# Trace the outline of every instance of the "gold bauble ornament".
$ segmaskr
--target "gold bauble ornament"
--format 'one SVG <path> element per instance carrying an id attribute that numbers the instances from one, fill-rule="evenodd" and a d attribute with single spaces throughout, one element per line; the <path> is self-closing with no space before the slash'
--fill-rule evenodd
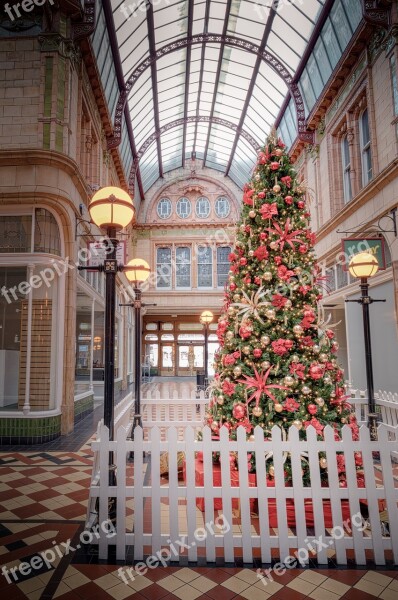
<path id="1" fill-rule="evenodd" d="M 293 333 L 297 336 L 301 336 L 303 333 L 303 327 L 300 325 L 295 325 L 293 328 Z"/>
<path id="2" fill-rule="evenodd" d="M 221 405 L 221 407 L 224 403 L 224 398 L 223 396 L 219 396 L 217 399 L 217 404 Z"/>
<path id="3" fill-rule="evenodd" d="M 267 271 L 265 272 L 264 272 L 263 276 L 262 276 L 265 281 L 271 281 L 273 277 L 272 273 Z"/>
<path id="4" fill-rule="evenodd" d="M 267 311 L 266 309 L 265 315 L 268 319 L 272 320 L 275 319 L 276 315 L 275 310 L 273 309 L 268 309 Z"/>
<path id="5" fill-rule="evenodd" d="M 260 341 L 262 345 L 266 346 L 270 344 L 270 337 L 266 335 L 262 336 L 261 335 Z"/>
<path id="6" fill-rule="evenodd" d="M 211 425 L 211 429 L 214 431 L 218 431 L 219 428 L 218 423 L 214 422 Z"/>
<path id="7" fill-rule="evenodd" d="M 274 408 L 277 413 L 281 413 L 283 410 L 283 405 L 279 403 L 275 404 Z"/>
<path id="8" fill-rule="evenodd" d="M 271 366 L 269 361 L 263 361 L 261 364 L 262 369 L 265 370 L 269 369 L 270 367 Z"/>
<path id="9" fill-rule="evenodd" d="M 321 397 L 317 397 L 315 400 L 316 404 L 321 407 L 323 407 L 325 404 L 325 400 Z"/>
<path id="10" fill-rule="evenodd" d="M 307 386 L 303 386 L 302 391 L 303 394 L 305 395 L 309 395 L 311 393 L 311 389 Z"/>
<path id="11" fill-rule="evenodd" d="M 270 247 L 272 250 L 276 250 L 280 247 L 279 246 L 278 242 L 274 241 L 270 243 Z"/>
<path id="12" fill-rule="evenodd" d="M 249 217 L 253 219 L 256 217 L 256 212 L 253 210 L 252 209 L 249 213 Z"/>
<path id="13" fill-rule="evenodd" d="M 231 331 L 227 331 L 225 336 L 227 340 L 232 340 L 234 336 L 234 333 Z"/>
<path id="14" fill-rule="evenodd" d="M 342 419 L 341 417 L 341 422 L 342 424 L 346 424 L 347 422 L 347 420 L 344 416 Z"/>
<path id="15" fill-rule="evenodd" d="M 299 363 L 300 361 L 300 357 L 297 355 L 293 355 L 292 358 L 292 362 L 295 363 Z"/>
<path id="16" fill-rule="evenodd" d="M 301 430 L 303 428 L 303 424 L 302 421 L 298 420 L 294 420 L 296 421 L 293 421 L 293 425 L 299 430 Z"/>
<path id="17" fill-rule="evenodd" d="M 320 351 L 321 350 L 319 345 L 314 345 L 312 349 L 315 354 L 318 354 Z"/>
<path id="18" fill-rule="evenodd" d="M 254 251 L 252 250 L 250 250 L 248 254 L 251 259 L 254 255 Z"/>
<path id="19" fill-rule="evenodd" d="M 321 353 L 319 356 L 319 358 L 320 362 L 325 363 L 328 361 L 328 355 L 324 353 Z"/>
<path id="20" fill-rule="evenodd" d="M 251 351 L 251 350 L 250 346 L 244 346 L 242 349 L 242 350 L 245 355 L 249 355 Z"/>
<path id="21" fill-rule="evenodd" d="M 241 298 L 242 297 L 238 294 L 234 294 L 233 298 L 235 302 L 239 302 Z"/>
<path id="22" fill-rule="evenodd" d="M 319 462 L 320 466 L 322 469 L 326 469 L 327 467 L 327 462 L 326 458 L 322 457 Z"/>
<path id="23" fill-rule="evenodd" d="M 261 179 L 261 178 L 260 174 L 256 174 L 255 176 L 255 180 L 258 181 L 262 180 Z"/>
<path id="24" fill-rule="evenodd" d="M 229 314 L 227 315 L 233 316 L 235 314 L 235 310 L 234 307 L 230 306 L 228 309 L 227 313 Z"/>
<path id="25" fill-rule="evenodd" d="M 248 439 L 248 441 L 253 442 L 255 441 L 255 437 L 254 435 L 250 435 Z"/>
<path id="26" fill-rule="evenodd" d="M 294 271 L 296 275 L 300 275 L 302 272 L 302 268 L 300 267 L 296 267 L 294 270 Z"/>
<path id="27" fill-rule="evenodd" d="M 252 411 L 253 416 L 257 417 L 258 418 L 262 416 L 263 412 L 263 410 L 259 407 L 255 406 Z"/>
<path id="28" fill-rule="evenodd" d="M 284 384 L 289 387 L 291 387 L 293 386 L 295 382 L 294 378 L 290 376 L 286 376 L 284 379 Z"/>
<path id="29" fill-rule="evenodd" d="M 245 227 L 247 227 L 243 224 L 241 224 L 239 228 L 240 230 L 240 232 L 244 233 L 245 231 Z"/>
<path id="30" fill-rule="evenodd" d="M 240 366 L 236 366 L 233 370 L 233 373 L 235 377 L 237 377 L 241 375 L 242 374 L 242 370 Z"/>
<path id="31" fill-rule="evenodd" d="M 324 379 L 324 383 L 327 385 L 330 385 L 332 382 L 332 378 L 331 380 L 330 376 L 326 376 Z"/>
<path id="32" fill-rule="evenodd" d="M 279 148 L 278 148 L 274 150 L 274 155 L 278 157 L 281 157 L 283 154 L 283 150 Z"/>
<path id="33" fill-rule="evenodd" d="M 279 194 L 281 190 L 281 185 L 280 187 L 277 183 L 273 188 L 273 192 L 277 194 Z"/>
<path id="34" fill-rule="evenodd" d="M 287 299 L 289 300 L 286 301 L 285 308 L 289 309 L 292 307 L 292 303 L 291 300 Z"/>
<path id="35" fill-rule="evenodd" d="M 272 464 L 269 468 L 268 473 L 270 477 L 274 477 L 275 471 L 274 467 Z"/>

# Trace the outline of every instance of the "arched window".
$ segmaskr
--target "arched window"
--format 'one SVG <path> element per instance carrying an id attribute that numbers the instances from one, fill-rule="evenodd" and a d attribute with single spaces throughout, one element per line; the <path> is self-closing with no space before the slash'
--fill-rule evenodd
<path id="1" fill-rule="evenodd" d="M 180 218 L 184 219 L 188 218 L 191 214 L 191 203 L 189 199 L 185 197 L 178 199 L 177 206 L 177 213 Z"/>
<path id="2" fill-rule="evenodd" d="M 343 173 L 343 184 L 344 202 L 347 203 L 352 199 L 351 172 L 351 162 L 350 149 L 348 139 L 346 135 L 341 142 L 342 159 Z"/>
<path id="3" fill-rule="evenodd" d="M 373 175 L 372 164 L 372 158 L 371 143 L 369 121 L 369 117 L 368 108 L 362 114 L 359 121 L 360 127 L 360 149 L 361 153 L 362 175 L 362 182 L 363 186 L 367 185 L 371 180 Z"/>
<path id="4" fill-rule="evenodd" d="M 227 282 L 230 265 L 228 257 L 231 252 L 231 247 L 227 246 L 223 247 L 217 247 L 217 287 L 224 287 L 225 283 Z"/>
<path id="5" fill-rule="evenodd" d="M 210 203 L 207 197 L 199 197 L 196 202 L 196 209 L 195 207 L 197 217 L 200 218 L 206 218 L 209 216 L 210 212 Z"/>
<path id="6" fill-rule="evenodd" d="M 157 247 L 157 288 L 164 289 L 171 289 L 172 276 L 171 257 L 171 248 L 165 248 Z"/>
<path id="7" fill-rule="evenodd" d="M 215 207 L 216 213 L 219 218 L 225 218 L 229 216 L 230 212 L 230 203 L 228 198 L 224 196 L 220 196 L 216 201 Z"/>
<path id="8" fill-rule="evenodd" d="M 172 211 L 172 207 L 171 202 L 168 198 L 163 198 L 158 202 L 157 209 L 157 213 L 160 219 L 168 219 L 170 216 Z"/>

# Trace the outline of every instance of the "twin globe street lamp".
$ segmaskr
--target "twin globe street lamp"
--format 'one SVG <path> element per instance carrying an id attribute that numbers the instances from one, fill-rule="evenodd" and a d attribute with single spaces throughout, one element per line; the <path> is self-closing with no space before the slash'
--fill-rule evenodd
<path id="1" fill-rule="evenodd" d="M 115 319 L 116 297 L 116 276 L 118 272 L 124 272 L 129 282 L 134 285 L 136 317 L 135 328 L 135 345 L 136 349 L 135 364 L 135 372 L 136 410 L 140 403 L 139 395 L 140 389 L 140 361 L 141 335 L 140 311 L 141 303 L 141 291 L 138 286 L 148 278 L 150 269 L 148 264 L 140 259 L 134 259 L 126 265 L 119 265 L 117 261 L 117 249 L 119 241 L 116 236 L 118 232 L 130 225 L 135 215 L 135 208 L 132 200 L 128 193 L 119 188 L 111 186 L 103 188 L 96 192 L 89 204 L 90 221 L 106 233 L 106 258 L 103 264 L 97 267 L 79 267 L 79 270 L 95 270 L 105 273 L 106 284 L 105 289 L 105 334 L 104 338 L 105 354 L 104 383 L 104 424 L 109 430 L 110 441 L 114 439 L 114 387 L 115 365 Z M 109 462 L 109 485 L 116 485 L 115 467 L 113 463 L 113 453 L 110 453 Z M 114 513 L 115 501 L 111 509 Z"/>
<path id="2" fill-rule="evenodd" d="M 374 395 L 374 388 L 371 341 L 369 305 L 375 302 L 385 302 L 385 300 L 375 300 L 369 296 L 369 286 L 368 279 L 376 275 L 379 269 L 379 264 L 377 258 L 373 255 L 367 252 L 361 252 L 352 257 L 349 264 L 349 271 L 352 277 L 360 280 L 361 298 L 354 300 L 346 300 L 346 302 L 355 302 L 362 305 L 365 349 L 365 360 L 368 396 L 368 424 L 371 440 L 377 440 L 377 423 L 378 417 L 376 411 L 376 405 Z"/>

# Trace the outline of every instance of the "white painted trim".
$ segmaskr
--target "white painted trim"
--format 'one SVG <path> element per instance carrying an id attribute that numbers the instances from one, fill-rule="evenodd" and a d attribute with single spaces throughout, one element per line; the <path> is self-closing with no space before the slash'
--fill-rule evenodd
<path id="1" fill-rule="evenodd" d="M 18 418 L 25 419 L 40 418 L 60 415 L 63 413 L 59 408 L 47 411 L 38 411 L 30 412 L 28 416 L 22 414 L 22 412 L 4 411 L 0 411 L 0 419 L 5 418 Z"/>
<path id="2" fill-rule="evenodd" d="M 75 403 L 87 397 L 91 397 L 93 396 L 93 392 L 92 390 L 88 390 L 77 395 L 75 395 L 74 400 Z"/>

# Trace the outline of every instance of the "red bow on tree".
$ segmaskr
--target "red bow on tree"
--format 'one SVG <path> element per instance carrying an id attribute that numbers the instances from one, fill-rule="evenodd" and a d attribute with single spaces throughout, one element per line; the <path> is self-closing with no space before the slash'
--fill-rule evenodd
<path id="1" fill-rule="evenodd" d="M 289 232 L 290 226 L 290 218 L 288 218 L 285 224 L 284 231 L 278 223 L 274 222 L 273 221 L 274 229 L 268 227 L 267 230 L 272 234 L 279 236 L 278 242 L 280 245 L 280 250 L 282 251 L 286 242 L 294 251 L 295 250 L 294 243 L 302 243 L 302 240 L 295 236 L 299 234 L 302 234 L 302 230 L 296 230 L 292 232 Z"/>
<path id="2" fill-rule="evenodd" d="M 246 404 L 249 404 L 254 398 L 256 401 L 256 406 L 259 406 L 260 398 L 263 393 L 270 397 L 276 404 L 277 400 L 274 396 L 270 391 L 272 389 L 277 389 L 286 390 L 289 388 L 279 385 L 273 385 L 267 384 L 267 380 L 271 370 L 272 365 L 265 374 L 263 371 L 259 373 L 254 367 L 255 376 L 250 376 L 244 375 L 245 379 L 238 380 L 238 383 L 241 383 L 247 386 L 247 390 L 251 389 L 255 390 L 253 394 L 248 399 Z"/>

